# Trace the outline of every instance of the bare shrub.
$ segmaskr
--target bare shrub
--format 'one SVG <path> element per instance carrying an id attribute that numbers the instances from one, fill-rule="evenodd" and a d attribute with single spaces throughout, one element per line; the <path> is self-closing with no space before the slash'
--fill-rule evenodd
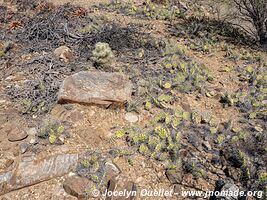
<path id="1" fill-rule="evenodd" d="M 251 23 L 255 29 L 256 31 L 256 36 L 259 41 L 261 45 L 267 45 L 267 1 L 265 0 L 233 0 L 233 2 L 238 11 L 240 15 L 240 19 L 245 22 Z"/>

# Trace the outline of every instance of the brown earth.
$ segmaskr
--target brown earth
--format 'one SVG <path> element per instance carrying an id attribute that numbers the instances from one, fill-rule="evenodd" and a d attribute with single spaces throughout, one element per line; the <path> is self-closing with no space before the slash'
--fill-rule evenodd
<path id="1" fill-rule="evenodd" d="M 125 119 L 126 110 L 107 109 L 94 106 L 88 106 L 76 104 L 62 105 L 57 104 L 52 110 L 47 118 L 51 118 L 62 121 L 72 125 L 70 132 L 70 137 L 65 142 L 63 146 L 44 146 L 37 150 L 40 155 L 52 155 L 58 153 L 80 153 L 90 149 L 97 149 L 104 152 L 117 147 L 127 147 L 126 141 L 120 140 L 113 140 L 114 131 L 125 126 L 130 125 Z M 182 103 L 189 105 L 190 109 L 202 112 L 208 112 L 221 122 L 227 122 L 231 118 L 234 122 L 240 114 L 238 110 L 234 107 L 229 107 L 222 110 L 222 105 L 219 101 L 221 93 L 228 91 L 233 92 L 240 88 L 247 88 L 238 78 L 236 72 L 221 72 L 225 66 L 234 66 L 236 63 L 225 58 L 225 52 L 217 49 L 214 53 L 205 54 L 189 50 L 189 54 L 197 63 L 206 65 L 214 77 L 214 82 L 211 87 L 213 91 L 217 94 L 213 97 L 207 97 L 197 98 L 196 94 L 177 94 L 178 100 L 176 104 L 181 105 Z M 168 180 L 165 174 L 163 165 L 145 158 L 142 156 L 136 155 L 132 166 L 123 158 L 116 159 L 115 162 L 121 169 L 122 173 L 138 184 L 139 188 L 154 189 L 159 189 L 166 188 L 167 190 L 174 187 Z M 28 200 L 35 199 L 62 199 L 70 200 L 75 198 L 65 193 L 62 184 L 65 177 L 52 179 L 32 186 L 8 193 L 0 197 L 1 200 L 22 199 Z M 22 116 L 13 107 L 12 102 L 5 96 L 3 91 L 7 85 L 14 84 L 18 84 L 20 80 L 9 81 L 1 80 L 0 99 L 0 117 L 1 131 L 3 132 L 10 127 L 18 126 L 26 128 L 33 127 L 42 119 L 36 118 L 27 119 Z M 149 31 L 157 36 L 163 36 L 168 35 L 165 24 L 157 20 L 142 20 L 127 16 L 92 9 L 91 6 L 101 3 L 109 2 L 106 0 L 90 1 L 84 0 L 63 0 L 55 1 L 49 0 L 59 6 L 66 3 L 76 4 L 89 9 L 91 15 L 105 15 L 109 18 L 123 24 L 131 22 L 137 22 L 149 24 L 152 28 Z M 15 142 L 11 142 L 0 134 L 0 158 L 9 157 L 15 160 L 21 141 Z M 145 126 L 148 120 L 152 118 L 150 113 L 144 111 L 138 114 L 139 120 L 138 124 Z M 213 188 L 204 185 L 202 190 Z M 22 142 L 30 142 L 30 136 Z M 138 199 L 155 199 L 154 197 L 148 198 L 143 198 L 139 197 Z M 238 65 L 243 65 L 244 63 L 239 61 Z M 199 180 L 199 185 L 204 184 Z M 162 199 L 170 199 L 172 198 L 159 198 Z M 173 199 L 183 199 L 179 197 Z M 181 45 L 184 42 L 180 41 Z"/>

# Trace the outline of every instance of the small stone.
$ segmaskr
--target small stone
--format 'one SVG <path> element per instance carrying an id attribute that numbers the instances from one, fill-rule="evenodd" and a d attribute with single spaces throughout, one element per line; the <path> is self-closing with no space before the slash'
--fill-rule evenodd
<path id="1" fill-rule="evenodd" d="M 77 198 L 68 194 L 69 193 L 66 193 L 62 185 L 63 184 L 58 183 L 57 187 L 56 185 L 55 188 L 54 187 L 53 192 L 51 200 L 77 200 Z"/>
<path id="2" fill-rule="evenodd" d="M 66 179 L 63 184 L 63 187 L 66 193 L 67 193 L 78 198 L 79 199 L 83 199 L 87 198 L 86 192 L 91 190 L 90 189 L 90 188 L 94 188 L 94 183 L 86 178 L 81 177 L 77 176 L 71 176 Z"/>
<path id="3" fill-rule="evenodd" d="M 111 162 L 106 162 L 105 165 L 106 176 L 106 180 L 110 180 L 112 177 L 117 175 L 121 173 L 121 171 L 118 166 Z"/>
<path id="4" fill-rule="evenodd" d="M 30 139 L 29 143 L 32 144 L 36 144 L 37 142 L 36 138 L 34 137 Z"/>
<path id="5" fill-rule="evenodd" d="M 174 193 L 180 194 L 183 189 L 182 185 L 178 184 L 174 184 L 173 189 Z"/>
<path id="6" fill-rule="evenodd" d="M 9 76 L 4 80 L 8 81 L 21 81 L 25 79 L 25 77 L 21 74 L 17 73 L 19 74 Z"/>
<path id="7" fill-rule="evenodd" d="M 181 102 L 181 106 L 184 110 L 188 112 L 192 112 L 191 106 L 187 103 L 185 102 Z"/>
<path id="8" fill-rule="evenodd" d="M 20 150 L 21 154 L 24 154 L 28 149 L 30 145 L 27 143 L 24 143 L 20 144 Z"/>
<path id="9" fill-rule="evenodd" d="M 64 61 L 66 63 L 71 62 L 69 61 L 73 60 L 74 57 L 72 52 L 70 48 L 66 46 L 61 46 L 57 48 L 54 51 L 55 56 L 59 59 Z"/>
<path id="10" fill-rule="evenodd" d="M 144 180 L 144 178 L 142 177 L 138 177 L 135 182 L 138 184 L 139 183 L 143 182 Z"/>
<path id="11" fill-rule="evenodd" d="M 133 113 L 126 113 L 125 116 L 125 120 L 126 120 L 131 123 L 135 123 L 138 122 L 139 119 L 137 115 Z"/>
<path id="12" fill-rule="evenodd" d="M 36 144 L 37 142 L 36 136 L 37 134 L 37 129 L 35 128 L 31 128 L 27 130 L 29 142 L 31 144 Z"/>
<path id="13" fill-rule="evenodd" d="M 29 135 L 35 136 L 37 133 L 37 132 L 36 128 L 30 128 L 30 130 L 29 128 L 27 132 L 28 134 Z"/>
<path id="14" fill-rule="evenodd" d="M 8 140 L 12 142 L 19 141 L 20 141 L 26 138 L 28 135 L 25 131 L 20 129 L 17 127 L 16 127 L 10 131 L 8 135 Z"/>
<path id="15" fill-rule="evenodd" d="M 237 195 L 227 196 L 226 195 L 224 199 L 227 200 L 237 200 L 238 198 L 238 194 L 239 189 L 235 184 L 231 183 L 227 183 L 222 187 L 221 191 L 224 191 L 229 194 L 237 194 Z"/>
<path id="16" fill-rule="evenodd" d="M 202 144 L 204 148 L 210 151 L 212 148 L 209 142 L 208 141 L 204 141 Z"/>
<path id="17" fill-rule="evenodd" d="M 15 145 L 17 146 L 14 146 L 11 150 L 11 151 L 14 157 L 15 155 L 15 157 L 19 156 L 20 152 L 20 150 L 19 146 Z"/>
<path id="18" fill-rule="evenodd" d="M 178 1 L 178 5 L 179 9 L 180 9 L 184 12 L 188 10 L 189 9 L 187 5 L 185 5 L 187 4 L 181 1 Z"/>
<path id="19" fill-rule="evenodd" d="M 115 194 L 119 192 L 124 191 L 131 193 L 129 194 L 134 194 L 134 192 L 132 192 L 137 190 L 136 187 L 135 183 L 131 181 L 125 176 L 121 174 L 116 176 L 115 176 L 111 178 L 111 179 L 108 183 L 108 191 L 112 191 L 113 194 Z M 105 199 L 108 200 L 130 200 L 134 199 L 135 196 L 131 196 L 127 198 L 124 196 L 109 196 Z"/>
<path id="20" fill-rule="evenodd" d="M 166 173 L 166 175 L 169 181 L 174 184 L 177 183 L 181 183 L 182 181 L 182 173 L 176 170 L 167 170 Z"/>
<path id="21" fill-rule="evenodd" d="M 65 139 L 64 136 L 60 135 L 62 136 L 59 136 L 59 139 L 58 137 L 60 144 L 64 144 Z"/>
<path id="22" fill-rule="evenodd" d="M 165 177 L 163 172 L 159 172 L 158 171 L 157 176 L 161 183 L 162 182 L 163 182 L 166 177 Z"/>
<path id="23" fill-rule="evenodd" d="M 208 183 L 205 179 L 201 178 L 198 178 L 196 181 L 194 186 L 199 189 L 203 191 L 209 191 L 213 189 L 213 187 L 211 187 L 209 181 Z"/>
<path id="24" fill-rule="evenodd" d="M 7 101 L 2 99 L 0 99 L 0 105 L 2 105 L 6 104 Z"/>

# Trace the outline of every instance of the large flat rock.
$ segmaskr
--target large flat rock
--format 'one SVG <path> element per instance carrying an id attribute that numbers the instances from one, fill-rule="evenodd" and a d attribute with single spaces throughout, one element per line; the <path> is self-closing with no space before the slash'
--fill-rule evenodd
<path id="1" fill-rule="evenodd" d="M 63 82 L 58 95 L 58 103 L 78 103 L 85 104 L 108 105 L 112 104 L 119 105 L 123 105 L 127 101 L 131 100 L 132 88 L 132 84 L 130 80 L 124 75 L 120 73 L 95 72 L 94 72 L 82 71 L 66 78 Z"/>
<path id="2" fill-rule="evenodd" d="M 28 157 L 22 158 L 22 160 L 18 163 L 14 169 L 0 174 L 0 196 L 11 191 L 42 182 L 51 179 L 51 178 L 63 176 L 72 170 L 75 169 L 78 162 L 78 154 L 63 154 L 49 157 L 43 159 L 39 159 L 36 157 Z"/>

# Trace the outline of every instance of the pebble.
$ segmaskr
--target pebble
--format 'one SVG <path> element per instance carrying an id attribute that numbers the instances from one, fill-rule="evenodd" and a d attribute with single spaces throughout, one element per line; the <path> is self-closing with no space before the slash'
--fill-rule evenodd
<path id="1" fill-rule="evenodd" d="M 131 112 L 125 114 L 125 120 L 126 120 L 131 123 L 135 123 L 138 122 L 139 119 L 137 115 L 133 113 L 129 113 Z"/>
<path id="2" fill-rule="evenodd" d="M 23 143 L 21 144 L 20 145 L 20 150 L 21 154 L 23 154 L 28 150 L 29 146 L 29 144 L 27 143 Z"/>

